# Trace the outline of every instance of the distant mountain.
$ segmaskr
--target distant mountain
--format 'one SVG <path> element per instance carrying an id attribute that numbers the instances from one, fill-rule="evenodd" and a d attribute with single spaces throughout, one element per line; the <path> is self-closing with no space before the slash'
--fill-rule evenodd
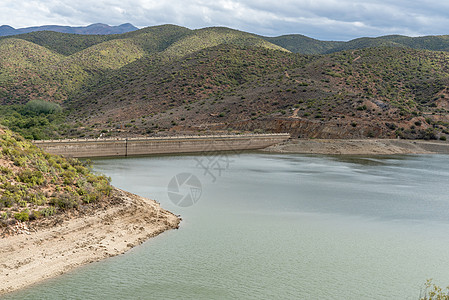
<path id="1" fill-rule="evenodd" d="M 57 25 L 47 25 L 43 26 L 31 27 L 16 29 L 10 26 L 6 25 L 0 26 L 0 36 L 8 36 L 21 34 L 34 32 L 39 31 L 51 31 L 63 33 L 79 34 L 88 35 L 101 35 L 120 34 L 137 30 L 139 29 L 129 23 L 124 24 L 117 26 L 110 26 L 106 24 L 97 23 L 82 27 L 61 26 Z"/>
<path id="2" fill-rule="evenodd" d="M 180 45 L 174 47 L 176 52 L 187 46 L 182 43 L 188 43 L 190 50 L 196 47 L 200 49 L 209 46 L 231 42 L 237 44 L 252 44 L 257 41 L 260 45 L 265 41 L 269 43 L 270 47 L 278 46 L 282 49 L 301 54 L 328 54 L 348 50 L 353 50 L 377 47 L 397 47 L 421 50 L 442 51 L 449 52 L 449 35 L 433 36 L 411 37 L 396 35 L 383 36 L 374 38 L 363 37 L 348 41 L 322 41 L 299 34 L 293 34 L 274 37 L 266 37 L 220 27 L 205 28 L 193 31 L 187 28 L 174 25 L 163 25 L 144 28 L 140 30 L 129 23 L 116 26 L 111 26 L 104 24 L 98 23 L 83 27 L 78 27 L 51 25 L 16 29 L 7 25 L 0 26 L 0 37 L 13 36 L 41 45 L 64 55 L 70 55 L 94 45 L 113 39 L 132 38 L 140 36 L 139 40 L 144 43 L 143 47 L 154 47 L 153 43 L 171 44 L 171 40 L 166 41 L 160 40 L 159 33 L 165 34 L 172 31 L 177 31 L 180 37 L 186 35 L 192 36 L 189 40 L 183 41 Z M 147 39 L 146 32 L 158 41 Z M 217 37 L 208 35 L 214 34 L 219 33 Z M 78 36 L 63 35 L 67 33 Z M 132 35 L 117 35 L 127 33 Z"/>
<path id="3" fill-rule="evenodd" d="M 297 34 L 293 34 L 291 35 L 285 35 L 277 37 L 261 37 L 265 40 L 272 43 L 284 48 L 294 53 L 309 54 L 322 54 L 330 52 L 334 52 L 334 49 L 343 45 L 347 42 L 331 41 L 322 41 L 311 38 L 303 35 Z"/>
<path id="4" fill-rule="evenodd" d="M 271 43 L 275 44 L 295 53 L 308 54 L 328 54 L 348 50 L 353 50 L 377 47 L 401 47 L 421 50 L 442 51 L 449 51 L 449 35 L 433 36 L 411 37 L 396 35 L 383 36 L 374 38 L 366 38 L 368 37 L 359 38 L 345 42 L 339 41 L 322 41 L 314 39 L 298 34 L 294 34 L 275 37 L 260 37 Z"/>

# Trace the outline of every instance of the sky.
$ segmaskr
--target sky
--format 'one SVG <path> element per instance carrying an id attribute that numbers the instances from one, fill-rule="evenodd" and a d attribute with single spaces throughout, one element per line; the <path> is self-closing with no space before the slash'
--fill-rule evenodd
<path id="1" fill-rule="evenodd" d="M 287 34 L 301 34 L 321 40 L 348 40 L 360 37 L 371 37 L 394 34 L 413 36 L 449 34 L 449 1 L 433 0 L 362 0 L 358 1 L 344 0 L 279 0 L 275 1 L 257 0 L 115 0 L 0 0 L 0 24 L 12 26 L 16 28 L 44 25 L 60 25 L 83 26 L 95 23 L 103 23 L 111 25 L 118 25 L 124 23 L 131 23 L 139 28 L 164 24 L 175 24 L 193 29 L 214 26 L 224 26 L 266 36 L 275 36 Z"/>

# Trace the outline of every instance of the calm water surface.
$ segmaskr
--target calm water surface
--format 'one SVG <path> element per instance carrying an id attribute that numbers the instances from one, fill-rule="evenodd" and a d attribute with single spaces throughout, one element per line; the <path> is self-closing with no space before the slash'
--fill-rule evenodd
<path id="1" fill-rule="evenodd" d="M 93 161 L 95 169 L 111 176 L 113 185 L 161 202 L 162 206 L 183 217 L 180 230 L 167 232 L 132 250 L 126 254 L 80 268 L 70 273 L 5 297 L 10 299 L 417 299 L 427 278 L 433 278 L 436 283 L 446 286 L 449 282 L 449 156 L 345 157 L 286 155 L 249 153 L 224 157 L 208 156 L 179 156 L 103 159 Z M 167 186 L 173 176 L 183 172 L 195 174 L 202 183 L 202 196 L 195 205 L 185 208 L 175 206 L 168 197 Z M 198 162 L 212 167 L 207 171 Z"/>

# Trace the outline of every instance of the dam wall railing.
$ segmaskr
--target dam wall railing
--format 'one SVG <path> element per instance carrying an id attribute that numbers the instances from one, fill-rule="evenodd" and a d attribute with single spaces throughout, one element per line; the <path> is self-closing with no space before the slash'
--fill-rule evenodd
<path id="1" fill-rule="evenodd" d="M 234 135 L 185 136 L 161 137 L 131 138 L 117 138 L 83 139 L 49 140 L 33 141 L 35 145 L 50 153 L 71 157 L 85 158 L 94 157 L 133 156 L 141 155 L 160 154 L 191 153 L 223 151 L 232 151 L 253 150 L 262 149 L 272 145 L 280 143 L 290 138 L 290 134 L 256 134 Z"/>

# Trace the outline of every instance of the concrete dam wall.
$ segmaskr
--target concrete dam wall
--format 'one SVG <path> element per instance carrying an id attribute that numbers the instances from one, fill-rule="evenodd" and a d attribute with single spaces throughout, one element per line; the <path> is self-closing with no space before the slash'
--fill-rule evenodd
<path id="1" fill-rule="evenodd" d="M 290 136 L 289 134 L 252 134 L 250 135 L 232 135 L 198 136 L 161 137 L 138 138 L 92 139 L 54 140 L 33 141 L 35 145 L 50 153 L 71 157 L 85 158 L 90 157 L 129 156 L 156 154 L 190 153 L 224 151 L 236 151 L 262 149 L 267 147 L 287 140 Z"/>

